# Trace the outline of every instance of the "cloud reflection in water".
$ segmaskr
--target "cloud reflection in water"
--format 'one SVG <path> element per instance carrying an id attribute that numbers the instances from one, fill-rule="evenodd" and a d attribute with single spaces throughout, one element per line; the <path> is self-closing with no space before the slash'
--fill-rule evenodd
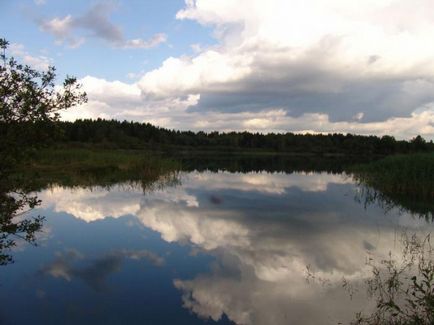
<path id="1" fill-rule="evenodd" d="M 374 254 L 380 258 L 386 257 L 390 251 L 396 255 L 401 251 L 395 237 L 403 225 L 414 230 L 427 226 L 405 214 L 397 216 L 393 213 L 386 214 L 378 207 L 365 208 L 354 200 L 355 187 L 347 176 L 330 174 L 230 173 L 193 172 L 181 176 L 182 185 L 159 190 L 143 195 L 138 189 L 126 193 L 122 188 L 110 190 L 98 189 L 93 191 L 60 189 L 42 193 L 41 197 L 45 205 L 51 206 L 57 211 L 63 211 L 89 222 L 108 216 L 117 217 L 132 214 L 145 226 L 159 233 L 164 241 L 182 244 L 214 256 L 216 260 L 210 272 L 200 274 L 191 279 L 174 279 L 174 286 L 183 292 L 183 305 L 202 318 L 220 319 L 224 314 L 237 324 L 286 324 L 290 323 L 309 324 L 345 322 L 353 318 L 355 312 L 369 306 L 361 295 L 355 296 L 350 300 L 347 292 L 341 288 L 343 277 L 357 285 L 371 274 L 365 263 L 366 254 Z M 68 279 L 78 276 L 97 290 L 101 289 L 108 274 L 117 270 L 121 259 L 133 257 L 120 252 L 102 258 L 86 268 L 76 269 L 70 264 L 62 262 L 62 256 L 43 270 L 51 275 Z M 314 271 L 316 277 L 327 281 L 307 281 L 306 266 Z M 105 271 L 99 271 L 102 265 Z"/>
<path id="2" fill-rule="evenodd" d="M 147 250 L 134 251 L 130 250 L 126 250 L 114 251 L 99 258 L 93 260 L 87 261 L 86 265 L 76 265 L 86 258 L 78 251 L 72 249 L 58 254 L 54 261 L 41 269 L 42 274 L 46 274 L 58 278 L 62 278 L 67 281 L 77 278 L 82 280 L 97 292 L 107 290 L 106 279 L 112 274 L 120 270 L 126 258 L 136 260 L 144 259 L 156 266 L 162 266 L 165 259 Z"/>

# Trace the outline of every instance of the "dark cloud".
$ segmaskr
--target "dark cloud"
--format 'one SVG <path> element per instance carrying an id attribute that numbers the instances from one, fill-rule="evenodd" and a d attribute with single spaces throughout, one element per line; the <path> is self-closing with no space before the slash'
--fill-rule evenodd
<path id="1" fill-rule="evenodd" d="M 366 77 L 360 77 L 354 76 L 352 71 L 333 71 L 319 65 L 320 59 L 312 57 L 306 62 L 299 62 L 292 64 L 265 62 L 255 62 L 252 74 L 236 82 L 228 82 L 222 86 L 210 87 L 194 90 L 201 94 L 199 103 L 188 110 L 192 112 L 211 111 L 236 113 L 241 112 L 257 112 L 269 109 L 284 109 L 290 117 L 298 117 L 307 113 L 318 113 L 327 114 L 332 122 L 343 121 L 353 121 L 358 113 L 363 113 L 363 117 L 358 121 L 363 122 L 383 121 L 392 117 L 408 117 L 415 109 L 434 101 L 434 81 L 430 78 L 416 76 Z M 375 60 L 371 56 L 369 64 L 375 64 Z"/>
<path id="2" fill-rule="evenodd" d="M 103 291 L 107 289 L 106 282 L 107 278 L 112 274 L 120 271 L 125 259 L 127 258 L 137 260 L 145 259 L 155 266 L 161 266 L 165 263 L 163 258 L 149 251 L 145 250 L 134 251 L 128 250 L 116 251 L 91 261 L 84 266 L 77 266 L 77 261 L 84 258 L 81 254 L 74 250 L 70 250 L 58 255 L 54 261 L 41 269 L 41 273 L 51 275 L 51 276 L 64 278 L 65 280 L 70 281 L 75 278 L 81 279 L 93 289 L 96 291 Z"/>
<path id="3" fill-rule="evenodd" d="M 111 1 L 94 4 L 87 12 L 80 16 L 74 17 L 68 15 L 62 18 L 57 17 L 52 19 L 44 19 L 37 21 L 41 29 L 55 36 L 58 42 L 66 42 L 72 47 L 76 47 L 82 44 L 87 36 L 93 37 L 102 39 L 117 47 L 134 48 L 151 48 L 159 45 L 167 40 L 167 36 L 162 33 L 157 33 L 147 40 L 139 38 L 135 39 L 126 39 L 120 27 L 110 21 L 110 16 L 116 7 Z M 85 31 L 82 37 L 76 35 L 77 30 Z"/>
<path id="4" fill-rule="evenodd" d="M 72 26 L 76 28 L 82 28 L 92 33 L 92 36 L 98 37 L 113 43 L 117 44 L 121 44 L 124 40 L 124 38 L 121 29 L 110 21 L 109 17 L 114 8 L 113 4 L 109 2 L 108 3 L 99 3 L 94 6 L 87 12 L 83 16 L 75 18 L 72 23 Z"/>

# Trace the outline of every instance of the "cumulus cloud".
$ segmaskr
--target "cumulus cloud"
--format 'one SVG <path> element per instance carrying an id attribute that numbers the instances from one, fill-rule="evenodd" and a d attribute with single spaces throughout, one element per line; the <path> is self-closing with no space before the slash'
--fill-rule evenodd
<path id="1" fill-rule="evenodd" d="M 345 132 L 382 135 L 388 133 L 400 138 L 409 138 L 419 134 L 434 139 L 434 59 L 434 46 L 431 40 L 434 35 L 433 3 L 428 0 L 419 0 L 417 6 L 409 0 L 389 0 L 356 2 L 337 0 L 330 1 L 272 0 L 234 1 L 189 0 L 175 16 L 180 20 L 194 20 L 213 29 L 217 44 L 207 48 L 194 42 L 195 53 L 191 56 L 169 57 L 157 68 L 147 72 L 135 83 L 125 84 L 98 79 L 91 81 L 103 87 L 122 90 L 129 88 L 133 90 L 122 104 L 110 97 L 93 100 L 94 94 L 89 90 L 90 101 L 84 109 L 88 117 L 104 116 L 152 122 L 169 128 L 200 130 L 246 130 L 264 132 Z M 45 22 L 46 27 L 60 40 L 66 40 L 77 27 L 86 29 L 97 36 L 124 47 L 147 47 L 165 41 L 166 35 L 158 34 L 149 40 L 124 40 L 121 31 L 107 19 L 109 11 L 102 3 L 78 19 L 68 16 Z M 92 28 L 94 21 L 98 22 L 98 28 Z"/>
<path id="2" fill-rule="evenodd" d="M 307 113 L 328 114 L 330 121 L 349 121 L 358 113 L 362 122 L 382 121 L 392 117 L 407 117 L 415 110 L 434 101 L 432 93 L 434 75 L 429 71 L 433 64 L 434 46 L 427 44 L 432 35 L 432 15 L 421 11 L 409 18 L 404 18 L 414 5 L 408 1 L 368 1 L 356 6 L 354 2 L 337 0 L 325 2 L 317 1 L 246 1 L 242 3 L 223 0 L 217 4 L 207 0 L 187 1 L 185 9 L 178 12 L 177 19 L 193 19 L 202 24 L 214 27 L 221 46 L 205 50 L 193 58 L 168 58 L 160 68 L 145 74 L 139 84 L 144 92 L 162 95 L 190 92 L 201 93 L 200 102 L 192 109 L 226 112 L 256 112 L 276 108 L 283 109 L 288 116 L 297 117 Z M 430 1 L 421 1 L 426 8 L 433 6 Z M 182 75 L 188 77 L 172 79 L 173 75 Z"/>
<path id="3" fill-rule="evenodd" d="M 198 94 L 192 94 L 175 98 L 149 98 L 145 97 L 136 83 L 130 84 L 118 81 L 109 81 L 91 76 L 87 76 L 79 80 L 88 96 L 88 103 L 63 112 L 62 118 L 66 120 L 74 120 L 78 118 L 114 118 L 120 120 L 131 120 L 154 123 L 160 126 L 169 127 L 181 128 L 185 127 L 185 119 L 191 116 L 184 116 L 187 108 L 196 104 L 199 98 Z"/>
<path id="4" fill-rule="evenodd" d="M 125 48 L 153 48 L 167 41 L 167 36 L 162 33 L 158 33 L 146 40 L 140 38 L 132 39 L 126 39 L 120 27 L 110 21 L 109 17 L 114 8 L 112 2 L 101 2 L 90 8 L 87 12 L 80 16 L 74 17 L 70 14 L 63 17 L 55 17 L 51 19 L 44 19 L 39 21 L 39 25 L 42 30 L 53 35 L 59 44 L 66 43 L 71 47 L 77 47 L 84 43 L 88 36 L 102 39 L 116 47 Z M 78 29 L 85 32 L 85 36 L 76 36 Z"/>
<path id="5" fill-rule="evenodd" d="M 223 111 L 201 110 L 197 108 L 203 96 L 199 88 L 197 92 L 173 97 L 169 95 L 144 93 L 141 89 L 140 83 L 126 83 L 118 81 L 109 81 L 99 78 L 88 76 L 80 80 L 89 98 L 88 103 L 76 108 L 72 108 L 62 114 L 63 119 L 72 120 L 79 118 L 113 118 L 121 120 L 133 120 L 143 122 L 149 122 L 164 127 L 183 130 L 206 131 L 218 130 L 223 131 L 240 131 L 245 130 L 256 132 L 332 133 L 334 132 L 353 133 L 369 135 L 373 134 L 378 135 L 390 134 L 400 139 L 409 139 L 419 134 L 427 138 L 434 139 L 434 104 L 432 103 L 419 107 L 406 116 L 397 117 L 392 116 L 383 120 L 366 122 L 362 120 L 367 113 L 356 109 L 348 114 L 348 120 L 338 121 L 333 121 L 327 113 L 317 113 L 309 112 L 291 116 L 283 107 L 271 107 L 267 109 L 247 111 Z M 192 78 L 185 74 L 179 73 L 180 78 Z M 223 101 L 230 100 L 230 95 Z"/>

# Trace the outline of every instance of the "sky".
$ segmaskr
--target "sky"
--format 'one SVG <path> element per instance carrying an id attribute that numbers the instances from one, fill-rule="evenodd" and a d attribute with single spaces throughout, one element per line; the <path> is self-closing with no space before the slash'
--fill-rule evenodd
<path id="1" fill-rule="evenodd" d="M 162 127 L 179 130 L 278 132 L 322 133 L 335 132 L 382 135 L 389 134 L 399 139 L 410 139 L 419 134 L 428 139 L 434 139 L 434 7 L 433 0 L 186 0 L 116 0 L 110 1 L 0 0 L 1 36 L 11 43 L 8 54 L 37 69 L 45 69 L 51 64 L 57 68 L 59 85 L 66 75 L 75 75 L 88 95 L 88 103 L 61 113 L 64 120 L 83 118 L 108 118 L 152 123 Z"/>

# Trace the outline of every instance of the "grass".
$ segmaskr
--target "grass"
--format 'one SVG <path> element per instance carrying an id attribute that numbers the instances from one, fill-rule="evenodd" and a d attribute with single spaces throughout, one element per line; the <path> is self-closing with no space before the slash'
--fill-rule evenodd
<path id="1" fill-rule="evenodd" d="M 28 188 L 35 190 L 51 185 L 74 186 L 92 186 L 97 185 L 106 186 L 125 181 L 136 181 L 144 184 L 153 182 L 163 178 L 172 176 L 179 168 L 179 164 L 172 160 L 165 159 L 154 153 L 140 150 L 110 150 L 100 149 L 66 148 L 55 149 L 47 148 L 34 153 L 31 158 L 22 163 L 19 167 L 16 177 L 23 179 Z"/>
<path id="2" fill-rule="evenodd" d="M 367 164 L 353 167 L 353 171 L 356 177 L 369 185 L 380 189 L 386 193 L 391 193 L 402 194 L 410 197 L 427 198 L 434 199 L 434 153 L 419 153 L 417 154 L 392 156 Z"/>
<path id="3" fill-rule="evenodd" d="M 359 184 L 371 188 L 371 190 L 367 190 L 368 197 L 368 201 L 379 200 L 389 206 L 398 205 L 411 212 L 415 212 L 419 214 L 434 216 L 434 153 L 419 153 L 415 154 L 390 156 L 383 159 L 366 164 L 354 166 L 349 170 Z"/>

